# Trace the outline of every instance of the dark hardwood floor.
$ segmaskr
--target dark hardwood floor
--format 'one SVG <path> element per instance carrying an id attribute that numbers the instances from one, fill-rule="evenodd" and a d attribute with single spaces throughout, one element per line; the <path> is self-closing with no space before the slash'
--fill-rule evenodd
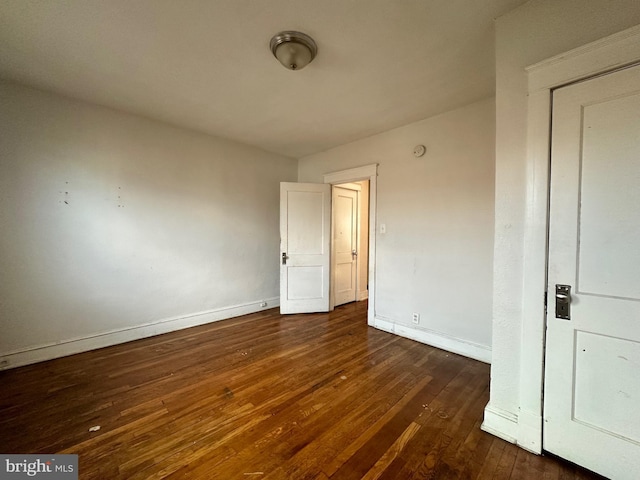
<path id="1" fill-rule="evenodd" d="M 79 453 L 81 479 L 418 479 L 594 479 L 600 477 L 554 458 L 538 457 L 479 430 L 488 396 L 489 366 L 366 326 L 366 302 L 339 307 L 333 313 L 283 316 L 273 310 L 11 370 L 0 372 L 0 453 Z M 100 431 L 90 432 L 89 428 L 100 425 Z"/>

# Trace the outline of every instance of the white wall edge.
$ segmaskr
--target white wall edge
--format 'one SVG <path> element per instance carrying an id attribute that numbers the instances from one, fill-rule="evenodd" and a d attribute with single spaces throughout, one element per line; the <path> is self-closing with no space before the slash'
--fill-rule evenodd
<path id="1" fill-rule="evenodd" d="M 279 307 L 279 297 L 273 297 L 257 301 L 174 317 L 159 320 L 133 327 L 118 329 L 83 337 L 60 341 L 56 343 L 40 345 L 12 352 L 0 353 L 0 371 L 97 349 L 201 325 Z M 268 302 L 266 307 L 260 306 L 264 302 Z"/>
<path id="2" fill-rule="evenodd" d="M 491 363 L 491 348 L 487 346 L 481 345 L 434 331 L 402 325 L 384 317 L 376 316 L 375 321 L 373 326 L 381 330 L 401 336 L 438 348 L 454 353 L 462 355 L 486 363 Z"/>
<path id="3" fill-rule="evenodd" d="M 485 408 L 484 415 L 484 421 L 481 426 L 481 429 L 486 432 L 496 436 L 510 443 L 517 443 L 518 427 L 518 416 L 515 414 L 488 404 Z"/>

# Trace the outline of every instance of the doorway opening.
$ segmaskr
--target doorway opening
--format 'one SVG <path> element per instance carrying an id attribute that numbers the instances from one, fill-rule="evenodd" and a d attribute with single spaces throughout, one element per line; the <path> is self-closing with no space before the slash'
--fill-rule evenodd
<path id="1" fill-rule="evenodd" d="M 367 258 L 366 267 L 367 274 L 366 279 L 367 284 L 366 294 L 368 298 L 367 321 L 368 325 L 374 326 L 375 322 L 375 287 L 376 229 L 377 183 L 377 164 L 372 164 L 364 166 L 353 168 L 346 170 L 329 173 L 324 175 L 324 183 L 336 186 L 353 183 L 367 182 L 369 191 L 368 198 L 368 219 L 366 231 L 368 229 L 367 242 L 368 251 L 366 255 L 359 253 L 361 260 L 363 256 Z M 330 291 L 330 308 L 334 309 L 334 282 L 331 282 Z M 362 295 L 364 289 L 359 289 Z"/>
<path id="2" fill-rule="evenodd" d="M 332 228 L 331 251 L 331 293 L 334 307 L 349 303 L 368 299 L 368 266 L 369 234 L 369 179 L 361 181 L 332 185 Z"/>

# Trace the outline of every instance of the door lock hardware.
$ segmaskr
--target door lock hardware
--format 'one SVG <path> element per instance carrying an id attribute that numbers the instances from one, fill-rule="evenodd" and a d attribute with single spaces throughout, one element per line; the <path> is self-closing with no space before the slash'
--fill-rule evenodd
<path id="1" fill-rule="evenodd" d="M 286 262 L 289 257 L 287 256 L 286 252 L 283 252 L 282 255 L 282 264 L 285 265 L 286 265 Z"/>
<path id="2" fill-rule="evenodd" d="M 556 318 L 570 320 L 571 289 L 571 286 L 569 285 L 556 284 L 556 289 L 555 296 L 556 300 L 555 309 L 555 314 Z"/>

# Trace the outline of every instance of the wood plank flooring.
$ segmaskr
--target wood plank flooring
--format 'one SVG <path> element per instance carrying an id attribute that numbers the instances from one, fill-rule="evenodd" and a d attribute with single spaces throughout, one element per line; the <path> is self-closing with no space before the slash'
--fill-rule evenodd
<path id="1" fill-rule="evenodd" d="M 281 316 L 276 309 L 8 371 L 0 372 L 0 453 L 79 453 L 81 479 L 333 479 L 564 479 L 595 479 L 600 477 L 558 459 L 536 456 L 481 431 L 483 409 L 488 400 L 489 366 L 366 326 L 366 301 L 341 307 L 331 313 Z M 101 426 L 98 432 L 88 431 L 93 426 Z"/>

